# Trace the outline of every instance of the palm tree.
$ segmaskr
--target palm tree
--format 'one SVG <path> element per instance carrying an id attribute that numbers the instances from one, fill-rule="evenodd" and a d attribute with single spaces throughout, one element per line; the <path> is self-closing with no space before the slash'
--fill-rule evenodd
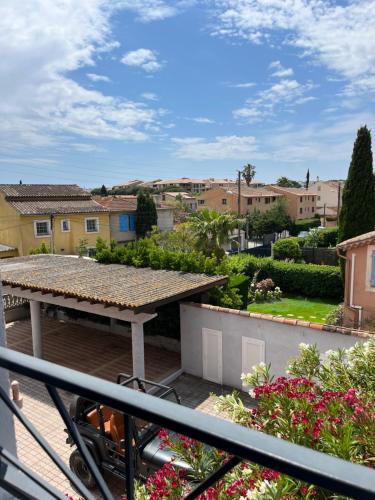
<path id="1" fill-rule="evenodd" d="M 251 183 L 255 175 L 256 171 L 256 167 L 253 165 L 249 163 L 243 167 L 242 174 L 242 176 L 244 179 L 248 187 Z"/>
<path id="2" fill-rule="evenodd" d="M 220 213 L 206 208 L 198 212 L 193 213 L 189 220 L 189 224 L 195 236 L 197 242 L 196 245 L 197 249 L 208 255 L 212 255 L 213 254 L 220 259 L 224 256 L 224 251 L 222 245 L 229 242 L 231 233 L 237 226 L 238 224 L 236 217 L 229 213 Z"/>

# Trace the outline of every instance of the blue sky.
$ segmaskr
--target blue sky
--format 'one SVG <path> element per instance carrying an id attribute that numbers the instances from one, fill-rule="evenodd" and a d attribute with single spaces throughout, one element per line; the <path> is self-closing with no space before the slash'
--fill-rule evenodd
<path id="1" fill-rule="evenodd" d="M 237 169 L 247 162 L 257 165 L 257 178 L 270 183 L 282 175 L 303 180 L 309 167 L 311 178 L 342 178 L 346 176 L 357 128 L 365 123 L 373 129 L 375 120 L 375 0 L 336 1 L 318 0 L 110 0 L 25 0 L 21 2 L 3 0 L 0 7 L 0 45 L 3 60 L 0 64 L 0 182 L 75 182 L 88 187 L 104 184 L 110 186 L 129 179 L 140 178 L 146 180 L 183 176 L 206 177 L 234 177 Z"/>

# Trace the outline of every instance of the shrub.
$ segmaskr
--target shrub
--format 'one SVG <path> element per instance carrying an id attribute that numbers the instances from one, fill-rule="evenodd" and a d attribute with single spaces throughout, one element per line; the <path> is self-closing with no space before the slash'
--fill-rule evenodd
<path id="1" fill-rule="evenodd" d="M 256 271 L 259 270 L 259 279 L 271 278 L 274 282 L 276 286 L 280 287 L 283 292 L 300 295 L 307 297 L 316 297 L 340 299 L 343 297 L 343 285 L 341 279 L 339 267 L 321 265 L 293 263 L 274 260 L 270 258 L 259 258 L 245 254 L 242 254 L 230 257 L 228 265 L 230 272 L 244 274 L 252 279 Z"/>
<path id="2" fill-rule="evenodd" d="M 34 248 L 30 249 L 29 254 L 32 255 L 45 254 L 49 254 L 51 253 L 51 249 L 50 247 L 46 245 L 46 243 L 42 241 L 42 242 L 39 247 Z"/>
<path id="3" fill-rule="evenodd" d="M 344 322 L 344 306 L 341 304 L 335 308 L 327 315 L 325 319 L 325 323 L 329 325 L 333 325 L 342 326 Z"/>
<path id="4" fill-rule="evenodd" d="M 302 256 L 302 253 L 299 245 L 295 238 L 289 238 L 285 239 L 281 239 L 275 242 L 273 246 L 273 252 L 274 258 L 279 260 L 292 259 L 296 261 L 300 260 Z"/>
<path id="5" fill-rule="evenodd" d="M 246 309 L 248 302 L 248 293 L 250 281 L 249 277 L 245 275 L 234 275 L 230 276 L 228 285 L 230 289 L 236 288 L 239 296 L 241 297 L 242 301 L 241 309 Z"/>
<path id="6" fill-rule="evenodd" d="M 321 247 L 334 247 L 337 245 L 338 233 L 338 229 L 337 227 L 333 227 L 331 228 L 327 228 L 320 230 L 319 229 L 318 246 Z"/>
<path id="7" fill-rule="evenodd" d="M 320 218 L 315 218 L 315 217 L 311 219 L 307 219 L 295 220 L 292 226 L 291 225 L 290 233 L 292 236 L 296 236 L 302 231 L 309 231 L 309 229 L 320 226 Z"/>

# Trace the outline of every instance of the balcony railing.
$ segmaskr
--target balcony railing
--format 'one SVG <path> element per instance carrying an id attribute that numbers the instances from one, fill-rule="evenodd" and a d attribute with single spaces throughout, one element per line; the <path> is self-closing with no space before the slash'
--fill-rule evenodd
<path id="1" fill-rule="evenodd" d="M 4 311 L 6 311 L 14 309 L 22 306 L 30 302 L 26 299 L 19 297 L 11 295 L 3 295 L 3 301 Z"/>
<path id="2" fill-rule="evenodd" d="M 234 457 L 200 484 L 186 498 L 193 499 L 206 490 L 232 468 L 242 460 L 251 461 L 301 480 L 349 497 L 361 499 L 375 499 L 375 470 L 355 464 L 290 443 L 193 410 L 128 388 L 5 348 L 0 348 L 0 366 L 38 381 L 44 383 L 69 432 L 95 479 L 102 496 L 106 499 L 114 498 L 109 489 L 59 395 L 57 389 L 65 390 L 93 401 L 99 402 L 123 413 L 125 421 L 125 469 L 126 477 L 124 488 L 129 500 L 134 499 L 134 460 L 129 416 L 137 417 L 198 440 L 225 451 Z M 0 398 L 28 430 L 85 499 L 93 499 L 93 496 L 52 449 L 4 391 L 0 387 Z M 49 485 L 45 485 L 45 498 L 62 498 L 55 495 Z M 4 454 L 0 453 L 0 469 Z M 0 487 L 4 480 L 0 473 Z M 25 468 L 24 473 L 30 476 L 30 472 Z M 35 481 L 41 484 L 40 478 L 35 477 Z M 12 457 L 8 457 L 8 463 L 12 461 Z M 17 467 L 22 466 L 14 461 Z"/>

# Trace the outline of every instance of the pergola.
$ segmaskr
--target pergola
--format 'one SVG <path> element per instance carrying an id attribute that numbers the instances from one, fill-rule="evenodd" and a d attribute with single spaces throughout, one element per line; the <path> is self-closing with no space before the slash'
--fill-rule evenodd
<path id="1" fill-rule="evenodd" d="M 112 320 L 131 322 L 132 344 L 133 375 L 144 378 L 145 373 L 143 324 L 157 316 L 156 307 L 205 292 L 213 287 L 227 283 L 227 277 L 143 268 L 114 264 L 101 264 L 91 259 L 57 255 L 36 255 L 25 257 L 5 259 L 0 261 L 0 276 L 3 286 L 3 293 L 28 299 L 30 303 L 33 351 L 35 357 L 43 358 L 43 351 L 40 307 L 42 302 L 108 317 Z"/>

